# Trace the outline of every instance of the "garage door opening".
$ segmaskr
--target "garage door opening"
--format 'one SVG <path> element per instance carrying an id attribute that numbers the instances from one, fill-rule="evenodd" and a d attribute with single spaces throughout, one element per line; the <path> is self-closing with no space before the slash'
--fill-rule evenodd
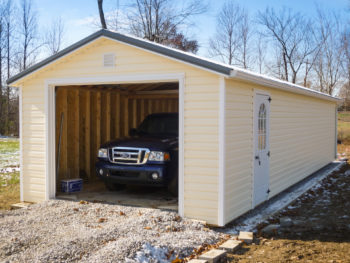
<path id="1" fill-rule="evenodd" d="M 160 83 L 119 84 L 107 85 L 87 85 L 55 86 L 55 101 L 56 109 L 55 113 L 56 167 L 56 197 L 74 199 L 106 202 L 147 207 L 157 207 L 177 210 L 178 206 L 177 198 L 164 187 L 152 187 L 143 185 L 129 185 L 116 191 L 111 191 L 111 187 L 106 188 L 103 180 L 97 176 L 95 163 L 97 159 L 97 155 L 101 145 L 111 141 L 122 140 L 127 137 L 137 129 L 147 116 L 169 116 L 173 113 L 179 113 L 179 86 L 177 82 Z M 81 192 L 69 194 L 62 192 L 62 181 L 81 178 L 83 182 L 83 188 Z M 118 172 L 118 176 L 140 176 L 137 174 Z M 147 163 L 150 153 L 142 153 L 143 162 Z M 112 151 L 108 149 L 108 160 L 111 160 Z M 178 145 L 178 137 L 174 136 L 177 140 L 174 144 Z M 143 164 L 138 164 L 138 170 Z M 178 162 L 177 157 L 172 160 Z M 130 167 L 130 163 L 123 165 Z M 148 176 L 147 171 L 143 174 Z"/>

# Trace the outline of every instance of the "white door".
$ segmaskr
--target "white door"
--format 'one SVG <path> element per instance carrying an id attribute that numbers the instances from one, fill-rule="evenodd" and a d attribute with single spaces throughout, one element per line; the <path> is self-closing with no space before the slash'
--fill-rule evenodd
<path id="1" fill-rule="evenodd" d="M 271 98 L 265 94 L 255 93 L 254 110 L 254 164 L 253 187 L 253 207 L 257 206 L 264 201 L 268 199 L 269 193 L 269 159 L 270 155 L 269 146 L 269 126 L 270 104 Z"/>

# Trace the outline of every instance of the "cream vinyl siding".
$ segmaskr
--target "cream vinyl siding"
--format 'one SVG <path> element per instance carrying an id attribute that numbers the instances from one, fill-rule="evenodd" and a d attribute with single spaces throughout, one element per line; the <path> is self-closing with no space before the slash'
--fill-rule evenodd
<path id="1" fill-rule="evenodd" d="M 253 143 L 252 139 L 253 133 L 253 88 L 247 84 L 231 80 L 226 80 L 226 119 L 225 136 L 226 140 L 225 149 L 225 174 L 225 197 L 224 206 L 225 224 L 252 208 L 252 155 Z"/>
<path id="2" fill-rule="evenodd" d="M 225 224 L 252 208 L 253 151 L 253 114 L 254 88 L 269 92 L 272 99 L 270 106 L 270 150 L 271 154 L 270 161 L 270 198 L 311 174 L 334 160 L 335 152 L 335 117 L 336 103 L 283 91 L 234 80 L 226 80 L 226 149 L 225 208 Z"/>
<path id="3" fill-rule="evenodd" d="M 295 94 L 287 94 L 283 92 L 271 91 L 272 100 L 271 105 L 270 130 L 270 149 L 271 153 L 270 166 L 270 198 L 283 190 L 301 180 L 334 160 L 335 156 L 335 114 L 336 104 L 332 102 L 327 101 Z"/>
<path id="4" fill-rule="evenodd" d="M 23 192 L 24 200 L 31 202 L 38 202 L 45 199 L 46 182 L 45 177 L 46 158 L 45 131 L 45 109 L 44 94 L 40 85 L 39 82 L 29 81 L 22 90 L 22 137 L 23 165 L 22 169 L 24 190 Z"/>
<path id="5" fill-rule="evenodd" d="M 24 201 L 41 201 L 45 199 L 45 165 L 46 161 L 45 120 L 45 95 L 44 84 L 46 79 L 69 78 L 120 75 L 132 75 L 185 73 L 184 106 L 184 212 L 185 216 L 203 220 L 213 224 L 217 224 L 218 190 L 218 148 L 219 76 L 149 52 L 105 38 L 101 38 L 62 58 L 21 80 L 17 84 L 22 85 L 23 89 L 23 159 Z M 104 53 L 115 53 L 116 67 L 103 67 L 103 57 Z"/>

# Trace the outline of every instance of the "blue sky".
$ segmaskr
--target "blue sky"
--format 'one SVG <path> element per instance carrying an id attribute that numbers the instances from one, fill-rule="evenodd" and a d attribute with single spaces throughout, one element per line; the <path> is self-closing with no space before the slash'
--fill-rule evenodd
<path id="1" fill-rule="evenodd" d="M 94 17 L 98 17 L 97 0 L 61 0 L 57 1 L 49 0 L 34 0 L 35 6 L 38 12 L 38 21 L 40 29 L 44 29 L 54 18 L 61 17 L 65 22 L 66 34 L 65 41 L 65 45 L 71 44 L 88 35 L 97 30 L 89 21 Z M 315 5 L 317 4 L 326 9 L 331 9 L 342 14 L 350 7 L 350 0 L 243 0 L 235 0 L 240 4 L 246 8 L 251 15 L 253 15 L 260 10 L 264 10 L 268 6 L 273 7 L 277 9 L 284 6 L 289 7 L 295 10 L 303 13 L 307 16 L 313 17 L 315 14 Z M 207 13 L 196 18 L 196 27 L 189 29 L 191 35 L 197 39 L 201 47 L 199 54 L 206 55 L 207 39 L 215 33 L 215 16 L 225 0 L 217 0 L 215 1 L 209 1 L 209 9 Z M 115 7 L 118 0 L 104 0 L 104 7 L 106 13 Z M 119 0 L 121 9 L 131 0 Z M 181 0 L 177 2 L 184 2 L 187 0 Z"/>

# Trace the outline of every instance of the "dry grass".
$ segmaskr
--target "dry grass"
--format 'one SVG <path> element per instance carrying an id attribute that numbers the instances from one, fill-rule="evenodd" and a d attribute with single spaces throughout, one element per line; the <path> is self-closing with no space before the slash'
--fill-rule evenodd
<path id="1" fill-rule="evenodd" d="M 350 112 L 339 112 L 338 115 L 338 141 L 342 142 L 338 145 L 338 153 L 339 153 L 344 157 L 350 158 Z"/>
<path id="2" fill-rule="evenodd" d="M 19 166 L 19 139 L 0 139 L 0 210 L 9 209 L 11 208 L 11 204 L 17 203 L 20 201 L 19 176 L 19 172 L 17 171 Z"/>
<path id="3" fill-rule="evenodd" d="M 11 183 L 9 183 L 5 186 L 0 186 L 0 210 L 6 210 L 10 209 L 12 204 L 17 203 L 20 201 L 20 194 L 19 180 L 17 179 L 18 180 L 13 180 L 13 182 Z"/>

